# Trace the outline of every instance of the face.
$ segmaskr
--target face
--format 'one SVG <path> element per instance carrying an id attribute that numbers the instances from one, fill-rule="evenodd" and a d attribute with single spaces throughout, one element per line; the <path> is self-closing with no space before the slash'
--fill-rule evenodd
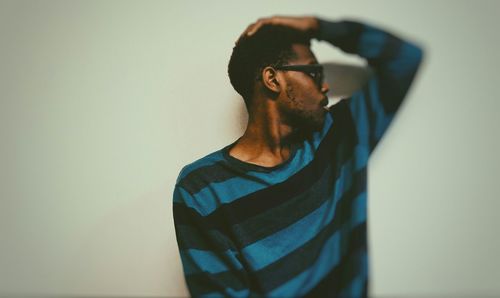
<path id="1" fill-rule="evenodd" d="M 328 102 L 326 95 L 328 91 L 328 86 L 324 82 L 320 88 L 311 76 L 301 71 L 296 71 L 286 70 L 284 71 L 278 70 L 278 75 L 284 82 L 283 86 L 284 90 L 280 95 L 278 101 L 278 105 L 280 112 L 289 125 L 301 130 L 310 131 L 315 131 L 322 128 L 326 115 L 327 110 L 324 108 Z M 301 44 L 294 44 L 292 48 L 296 54 L 297 58 L 290 61 L 286 65 L 300 65 L 317 64 L 318 62 L 308 46 Z"/>

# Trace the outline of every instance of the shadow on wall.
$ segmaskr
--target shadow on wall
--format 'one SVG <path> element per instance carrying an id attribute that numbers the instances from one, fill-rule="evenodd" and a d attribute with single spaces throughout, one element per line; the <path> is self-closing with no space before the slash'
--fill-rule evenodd
<path id="1" fill-rule="evenodd" d="M 330 105 L 334 104 L 341 100 L 350 96 L 356 91 L 362 88 L 364 85 L 373 74 L 373 70 L 367 66 L 360 66 L 336 63 L 323 63 L 325 76 L 325 80 L 330 87 L 330 91 L 328 93 L 328 97 L 330 101 Z M 236 126 L 238 131 L 244 132 L 247 126 L 248 116 L 246 108 L 241 98 L 237 98 L 234 100 L 240 100 L 241 102 L 236 113 L 238 121 Z"/>
<path id="2" fill-rule="evenodd" d="M 330 88 L 328 95 L 329 99 L 340 99 L 349 97 L 356 91 L 362 88 L 364 85 L 373 74 L 373 70 L 369 67 L 335 63 L 324 63 L 325 80 L 329 84 Z"/>

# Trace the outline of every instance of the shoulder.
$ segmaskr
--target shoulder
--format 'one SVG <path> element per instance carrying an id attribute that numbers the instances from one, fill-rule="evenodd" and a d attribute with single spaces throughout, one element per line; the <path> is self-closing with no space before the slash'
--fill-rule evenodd
<path id="1" fill-rule="evenodd" d="M 176 191 L 181 191 L 188 195 L 193 196 L 203 189 L 215 180 L 217 180 L 217 178 L 224 169 L 225 159 L 222 151 L 228 146 L 208 154 L 189 163 L 182 167 L 177 177 L 175 185 Z"/>
<path id="2" fill-rule="evenodd" d="M 204 173 L 208 171 L 219 163 L 224 160 L 222 153 L 222 149 L 220 149 L 195 160 L 183 166 L 179 173 L 176 181 L 176 185 L 180 185 L 184 184 L 186 180 L 190 180 L 194 179 Z"/>
<path id="3" fill-rule="evenodd" d="M 224 165 L 225 161 L 223 154 L 223 148 L 204 156 L 182 167 L 176 181 L 174 192 L 174 204 L 179 204 L 191 209 L 203 216 L 208 214 L 214 210 L 217 205 L 218 197 L 212 190 L 211 184 L 218 181 L 224 174 L 225 169 Z"/>

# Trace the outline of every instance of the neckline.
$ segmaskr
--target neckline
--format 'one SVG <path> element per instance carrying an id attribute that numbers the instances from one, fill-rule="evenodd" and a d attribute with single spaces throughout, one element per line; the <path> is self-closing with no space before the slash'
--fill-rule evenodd
<path id="1" fill-rule="evenodd" d="M 299 147 L 299 143 L 293 143 L 291 146 L 291 154 L 287 160 L 275 166 L 269 167 L 259 165 L 243 161 L 234 157 L 229 154 L 230 149 L 236 144 L 241 137 L 235 141 L 222 149 L 222 154 L 226 161 L 232 164 L 249 171 L 268 172 L 275 171 L 284 167 L 290 163 L 294 159 Z"/>

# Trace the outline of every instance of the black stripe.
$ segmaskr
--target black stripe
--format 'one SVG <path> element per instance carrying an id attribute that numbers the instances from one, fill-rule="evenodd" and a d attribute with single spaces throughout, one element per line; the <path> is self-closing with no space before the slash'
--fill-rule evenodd
<path id="1" fill-rule="evenodd" d="M 325 30 L 336 30 L 333 34 L 334 38 L 327 40 L 331 43 L 343 50 L 349 53 L 354 53 L 358 51 L 359 40 L 361 36 L 364 31 L 365 26 L 363 24 L 353 21 L 345 20 L 345 21 L 336 22 L 335 26 L 325 26 Z M 331 35 L 327 33 L 326 36 Z"/>
<path id="2" fill-rule="evenodd" d="M 180 180 L 177 184 L 186 190 L 189 194 L 193 195 L 195 194 L 207 186 L 208 184 L 216 182 L 222 182 L 230 179 L 237 175 L 241 175 L 245 173 L 243 170 L 238 171 L 238 169 L 228 169 L 228 167 L 225 167 L 223 161 L 219 161 L 211 165 L 204 166 L 192 171 Z"/>
<path id="3" fill-rule="evenodd" d="M 231 288 L 236 291 L 250 288 L 248 278 L 245 272 L 241 270 L 237 271 L 230 271 L 213 274 L 203 272 L 186 276 L 186 282 L 192 295 L 197 297 L 198 296 L 206 294 L 213 292 L 222 293 L 227 289 L 225 288 Z"/>
<path id="4" fill-rule="evenodd" d="M 363 286 L 363 289 L 361 297 L 365 298 L 368 297 L 368 293 L 369 283 L 370 283 L 369 278 L 367 278 Z"/>
<path id="5" fill-rule="evenodd" d="M 218 230 L 211 230 L 201 229 L 194 226 L 182 225 L 175 224 L 175 230 L 179 249 L 196 249 L 214 251 L 222 251 L 231 250 L 236 251 L 237 249 L 234 245 L 230 239 L 229 239 L 223 234 Z"/>

